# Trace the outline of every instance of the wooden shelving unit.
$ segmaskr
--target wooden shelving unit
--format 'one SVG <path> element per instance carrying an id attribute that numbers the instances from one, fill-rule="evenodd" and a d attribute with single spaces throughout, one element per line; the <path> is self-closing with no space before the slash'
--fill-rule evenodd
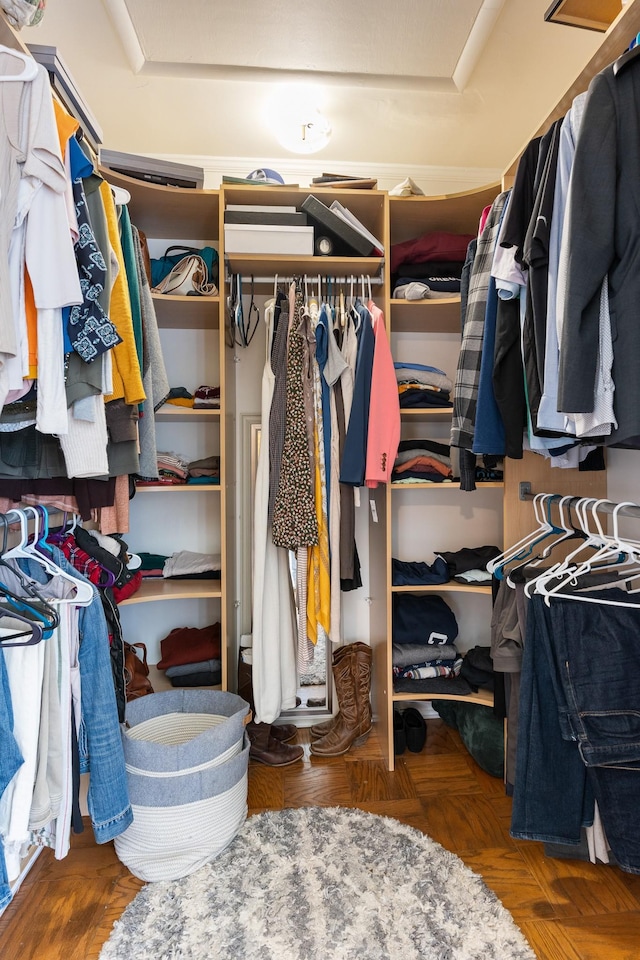
<path id="1" fill-rule="evenodd" d="M 124 635 L 127 640 L 143 639 L 147 646 L 150 665 L 160 657 L 160 640 L 175 626 L 220 623 L 222 639 L 222 688 L 227 689 L 229 648 L 235 649 L 228 612 L 228 598 L 233 568 L 233 536 L 227 535 L 234 509 L 226 494 L 234 464 L 233 422 L 233 363 L 226 345 L 221 293 L 211 297 L 186 296 L 152 293 L 170 386 L 185 386 L 192 394 L 202 383 L 220 387 L 220 408 L 200 410 L 166 403 L 155 412 L 157 449 L 176 451 L 190 460 L 217 454 L 220 458 L 220 483 L 138 486 L 131 507 L 131 529 L 128 540 L 131 549 L 169 555 L 184 550 L 221 555 L 221 579 L 147 580 L 133 596 L 121 603 Z M 131 221 L 145 233 L 151 251 L 179 244 L 216 247 L 219 258 L 219 283 L 224 283 L 224 261 L 220 191 L 159 186 L 105 169 L 101 171 L 108 181 L 129 191 Z M 156 673 L 154 689 L 171 687 L 161 671 Z"/>

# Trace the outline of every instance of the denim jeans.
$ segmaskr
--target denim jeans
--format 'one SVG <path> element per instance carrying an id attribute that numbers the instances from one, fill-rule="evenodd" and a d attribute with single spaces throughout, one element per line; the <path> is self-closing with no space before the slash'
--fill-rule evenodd
<path id="1" fill-rule="evenodd" d="M 110 658 L 109 637 L 105 615 L 95 586 L 94 598 L 89 606 L 79 608 L 80 651 L 78 657 L 81 681 L 81 720 L 78 740 L 81 773 L 89 772 L 88 807 L 96 842 L 105 843 L 113 839 L 125 830 L 134 819 L 129 797 L 127 779 Z M 53 561 L 64 570 L 79 579 L 84 579 L 70 564 L 59 549 L 53 548 Z M 34 579 L 44 583 L 46 577 L 42 567 L 34 561 L 21 561 Z"/>
<path id="2" fill-rule="evenodd" d="M 3 653 L 0 647 L 0 798 L 22 763 L 23 759 L 13 733 L 13 715 L 10 692 Z M 12 896 L 8 881 L 2 841 L 0 837 L 0 909 L 4 908 L 10 901 Z"/>
<path id="3" fill-rule="evenodd" d="M 640 873 L 640 836 L 637 819 L 640 806 L 640 609 L 574 600 L 559 599 L 551 602 L 550 610 L 553 640 L 560 666 L 560 676 L 566 699 L 570 723 L 582 759 L 587 767 L 609 844 L 621 868 L 631 873 Z M 617 589 L 590 593 L 595 599 L 619 599 L 629 603 L 629 595 Z"/>
<path id="4" fill-rule="evenodd" d="M 546 606 L 542 596 L 534 595 L 531 599 L 528 612 L 520 688 L 520 703 L 512 813 L 511 834 L 514 838 L 570 844 L 579 844 L 581 837 L 581 828 L 593 823 L 593 794 L 587 778 L 587 772 L 567 718 L 567 709 L 555 656 L 551 628 L 551 608 Z"/>

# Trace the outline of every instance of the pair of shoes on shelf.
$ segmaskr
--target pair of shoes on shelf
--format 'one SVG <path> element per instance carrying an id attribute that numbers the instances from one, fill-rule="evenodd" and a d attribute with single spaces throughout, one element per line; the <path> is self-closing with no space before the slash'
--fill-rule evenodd
<path id="1" fill-rule="evenodd" d="M 394 755 L 401 755 L 407 747 L 410 752 L 417 753 L 421 752 L 426 742 L 426 722 L 421 713 L 416 708 L 410 707 L 403 711 L 393 710 Z"/>

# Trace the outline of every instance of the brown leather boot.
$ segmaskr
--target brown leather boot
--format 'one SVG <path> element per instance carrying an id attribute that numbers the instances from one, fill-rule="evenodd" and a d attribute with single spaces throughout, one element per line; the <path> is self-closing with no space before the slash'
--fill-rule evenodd
<path id="1" fill-rule="evenodd" d="M 360 729 L 368 735 L 372 726 L 372 711 L 370 699 L 372 664 L 372 651 L 370 647 L 363 643 L 354 644 L 355 649 L 355 668 L 356 694 L 358 702 L 358 713 Z"/>
<path id="2" fill-rule="evenodd" d="M 238 694 L 249 703 L 252 718 L 256 716 L 255 706 L 253 698 L 252 671 L 252 665 L 245 663 L 240 656 L 238 666 L 238 682 L 237 686 Z M 271 730 L 271 735 L 277 740 L 281 742 L 287 742 L 291 740 L 296 736 L 298 728 L 292 724 L 285 724 L 277 725 L 273 724 Z M 251 719 L 250 725 L 255 722 Z"/>
<path id="3" fill-rule="evenodd" d="M 297 734 L 298 728 L 293 724 L 271 724 L 271 735 L 277 740 L 283 743 L 293 740 Z"/>
<path id="4" fill-rule="evenodd" d="M 301 759 L 304 751 L 302 746 L 288 744 L 276 739 L 271 732 L 272 728 L 270 724 L 250 722 L 246 728 L 250 743 L 250 759 L 257 761 L 270 766 L 282 766 L 291 764 Z"/>
<path id="5" fill-rule="evenodd" d="M 335 723 L 329 733 L 311 744 L 311 754 L 326 757 L 339 756 L 347 752 L 353 744 L 359 745 L 365 742 L 371 730 L 371 710 L 369 702 L 369 695 L 371 672 L 371 649 L 365 644 L 352 644 L 346 647 L 347 652 L 332 669 L 338 698 L 339 710 Z"/>
<path id="6" fill-rule="evenodd" d="M 314 725 L 310 727 L 310 736 L 312 740 L 320 739 L 330 732 L 338 721 L 338 713 L 335 716 L 326 721 Z M 342 658 L 349 650 L 349 646 L 343 646 L 337 650 L 333 655 L 332 662 L 332 669 L 339 663 Z"/>

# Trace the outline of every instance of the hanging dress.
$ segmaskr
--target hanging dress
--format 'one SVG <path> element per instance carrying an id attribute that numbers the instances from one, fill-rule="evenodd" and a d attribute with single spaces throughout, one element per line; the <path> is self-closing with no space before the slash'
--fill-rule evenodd
<path id="1" fill-rule="evenodd" d="M 254 703 L 257 722 L 273 723 L 283 710 L 293 709 L 296 705 L 297 677 L 295 639 L 295 613 L 287 550 L 275 545 L 268 517 L 270 441 L 269 433 L 270 415 L 276 378 L 270 361 L 273 336 L 274 311 L 272 306 L 264 311 L 267 325 L 266 340 L 266 358 L 262 382 L 262 431 L 256 476 L 254 510 L 254 549 L 253 572 L 253 663 L 252 670 Z M 284 326 L 286 334 L 286 317 L 282 316 L 277 330 Z"/>

